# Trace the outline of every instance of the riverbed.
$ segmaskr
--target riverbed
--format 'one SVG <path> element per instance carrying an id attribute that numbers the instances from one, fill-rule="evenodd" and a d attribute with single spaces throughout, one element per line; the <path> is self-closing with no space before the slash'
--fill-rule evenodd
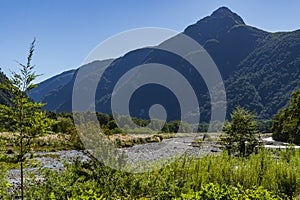
<path id="1" fill-rule="evenodd" d="M 144 161 L 148 162 L 149 161 L 155 162 L 160 160 L 167 159 L 173 156 L 177 155 L 185 155 L 197 157 L 202 157 L 206 155 L 214 153 L 214 154 L 219 153 L 223 150 L 214 142 L 205 141 L 200 144 L 202 145 L 194 145 L 193 142 L 198 139 L 194 137 L 183 137 L 164 139 L 163 141 L 159 142 L 136 145 L 132 147 L 117 149 L 120 151 L 124 152 L 127 158 L 127 162 L 134 163 Z M 33 157 L 34 161 L 39 163 L 40 167 L 32 168 L 28 168 L 23 171 L 28 172 L 33 172 L 38 171 L 39 168 L 47 168 L 53 170 L 64 170 L 64 162 L 71 163 L 76 159 L 78 159 L 84 162 L 90 159 L 87 153 L 82 151 L 72 150 L 66 150 L 68 151 L 50 152 L 35 152 Z M 266 137 L 262 139 L 265 148 L 280 149 L 288 148 L 288 144 L 274 141 L 271 137 Z M 11 169 L 9 171 L 8 178 L 9 182 L 15 186 L 18 186 L 20 181 L 20 169 Z M 300 148 L 300 146 L 294 146 L 294 148 Z"/>

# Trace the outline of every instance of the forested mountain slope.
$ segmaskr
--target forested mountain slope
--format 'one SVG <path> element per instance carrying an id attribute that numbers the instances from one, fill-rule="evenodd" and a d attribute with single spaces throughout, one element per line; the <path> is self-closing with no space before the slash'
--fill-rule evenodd
<path id="1" fill-rule="evenodd" d="M 1 88 L 0 89 L 0 104 L 9 105 L 11 103 L 10 98 L 11 98 L 11 94 L 8 91 Z M 7 83 L 8 79 L 6 75 L 1 71 L 1 68 L 0 70 L 0 84 L 4 84 Z"/>
<path id="2" fill-rule="evenodd" d="M 202 45 L 208 52 L 216 64 L 220 72 L 225 84 L 227 99 L 227 112 L 230 113 L 235 106 L 239 105 L 256 112 L 261 119 L 270 119 L 281 108 L 286 105 L 289 99 L 291 92 L 300 87 L 300 31 L 273 33 L 268 32 L 246 25 L 241 17 L 234 13 L 226 7 L 221 7 L 215 11 L 209 16 L 202 19 L 186 28 L 183 33 L 191 37 Z M 129 52 L 122 57 L 115 59 L 110 65 L 105 74 L 105 78 L 98 85 L 96 96 L 96 106 L 97 110 L 105 113 L 111 113 L 110 106 L 111 92 L 114 87 L 116 82 L 123 74 L 137 65 L 155 62 L 168 65 L 178 69 L 182 73 L 196 85 L 194 89 L 201 103 L 201 121 L 208 121 L 210 118 L 210 100 L 206 86 L 202 79 L 192 73 L 192 67 L 183 59 L 166 52 L 163 52 L 149 48 L 143 48 Z M 173 100 L 172 94 L 165 94 L 163 89 L 159 88 L 150 88 L 147 93 L 137 94 L 137 99 L 131 106 L 132 114 L 137 117 L 147 118 L 148 114 L 141 114 L 140 110 L 147 110 L 151 104 L 158 103 L 165 105 L 169 115 L 169 119 L 175 119 L 179 116 L 176 109 L 177 102 Z M 63 86 L 58 86 L 55 81 L 51 82 L 53 87 L 52 92 L 39 90 L 39 95 L 46 104 L 45 109 L 50 110 L 71 112 L 72 108 L 72 90 L 75 76 L 73 79 Z M 90 64 L 93 69 L 97 70 L 97 64 L 101 69 L 101 61 L 97 61 Z M 84 79 L 88 80 L 93 77 L 93 73 L 89 73 Z M 158 101 L 156 97 L 165 96 Z M 165 42 L 171 42 L 172 38 Z M 142 106 L 140 102 L 145 103 Z"/>

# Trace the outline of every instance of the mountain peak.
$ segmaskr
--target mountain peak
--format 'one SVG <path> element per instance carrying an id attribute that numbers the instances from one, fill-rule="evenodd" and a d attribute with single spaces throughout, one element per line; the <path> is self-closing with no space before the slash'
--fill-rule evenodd
<path id="1" fill-rule="evenodd" d="M 218 39 L 223 36 L 231 30 L 231 28 L 237 25 L 243 25 L 245 24 L 242 18 L 238 15 L 230 10 L 229 8 L 225 7 L 221 7 L 216 10 L 209 16 L 206 17 L 187 27 L 183 32 L 196 40 L 201 44 L 204 44 L 204 42 L 210 39 Z"/>
<path id="2" fill-rule="evenodd" d="M 230 10 L 229 8 L 225 7 L 221 7 L 219 8 L 212 13 L 210 17 L 218 19 L 229 18 L 233 19 L 237 24 L 245 24 L 242 18 L 238 15 Z"/>

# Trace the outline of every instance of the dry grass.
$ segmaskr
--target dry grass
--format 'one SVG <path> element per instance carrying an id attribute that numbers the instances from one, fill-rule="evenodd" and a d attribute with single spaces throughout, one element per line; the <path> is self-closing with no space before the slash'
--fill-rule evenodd
<path id="1" fill-rule="evenodd" d="M 57 134 L 51 134 L 38 137 L 33 140 L 35 141 L 65 141 L 70 139 L 70 135 L 66 134 L 62 134 L 61 133 Z M 19 133 L 3 132 L 1 133 L 0 134 L 0 138 L 2 138 L 8 140 L 12 140 L 17 138 L 18 134 Z"/>
<path id="2" fill-rule="evenodd" d="M 129 140 L 142 138 L 143 139 L 152 137 L 155 135 L 149 134 L 125 134 L 127 135 L 121 134 L 116 134 L 108 136 L 109 140 L 114 141 L 117 139 L 124 141 L 129 141 Z"/>

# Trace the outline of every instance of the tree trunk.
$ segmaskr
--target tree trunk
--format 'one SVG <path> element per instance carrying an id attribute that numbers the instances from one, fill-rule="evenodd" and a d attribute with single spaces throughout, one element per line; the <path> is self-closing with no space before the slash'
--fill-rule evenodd
<path id="1" fill-rule="evenodd" d="M 23 175 L 23 161 L 20 162 L 21 172 L 21 199 L 24 200 L 24 190 Z"/>

